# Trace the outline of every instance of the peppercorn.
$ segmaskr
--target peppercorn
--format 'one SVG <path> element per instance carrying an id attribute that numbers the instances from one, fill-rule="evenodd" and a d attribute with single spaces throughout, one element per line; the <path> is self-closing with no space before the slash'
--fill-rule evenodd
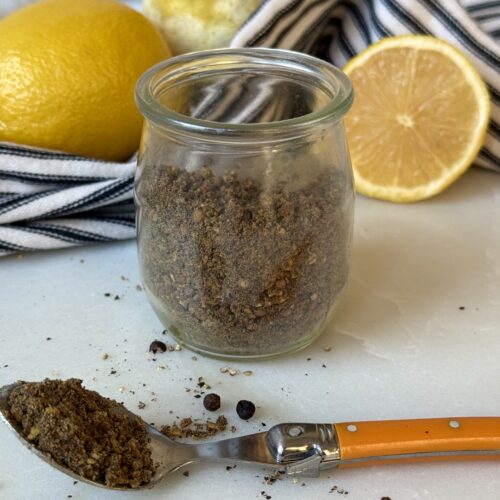
<path id="1" fill-rule="evenodd" d="M 245 400 L 241 400 L 237 403 L 236 410 L 238 415 L 241 419 L 246 420 L 250 419 L 254 414 L 255 412 L 255 405 L 250 401 Z"/>
<path id="2" fill-rule="evenodd" d="M 220 396 L 214 393 L 210 393 L 205 396 L 203 402 L 205 408 L 209 411 L 215 411 L 219 409 L 221 405 L 221 400 Z"/>
<path id="3" fill-rule="evenodd" d="M 149 351 L 155 354 L 159 351 L 162 352 L 166 352 L 167 348 L 166 344 L 161 341 L 157 340 L 155 340 L 150 344 Z"/>

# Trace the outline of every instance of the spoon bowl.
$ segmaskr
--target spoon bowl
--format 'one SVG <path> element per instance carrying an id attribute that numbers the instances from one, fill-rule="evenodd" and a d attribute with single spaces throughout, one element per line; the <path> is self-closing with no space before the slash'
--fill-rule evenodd
<path id="1" fill-rule="evenodd" d="M 84 482 L 107 489 L 124 490 L 134 490 L 151 488 L 159 481 L 169 474 L 197 459 L 196 446 L 177 443 L 167 437 L 152 426 L 145 423 L 150 440 L 150 447 L 152 454 L 153 462 L 158 465 L 153 477 L 150 482 L 137 488 L 115 487 L 110 487 L 102 483 L 91 480 L 79 475 L 68 468 L 55 461 L 50 454 L 41 451 L 31 442 L 25 438 L 22 429 L 10 415 L 8 400 L 11 391 L 23 383 L 17 382 L 0 388 L 0 417 L 21 443 L 40 458 L 53 467 L 79 481 Z M 138 417 L 122 405 L 115 411 L 125 414 L 132 420 Z"/>

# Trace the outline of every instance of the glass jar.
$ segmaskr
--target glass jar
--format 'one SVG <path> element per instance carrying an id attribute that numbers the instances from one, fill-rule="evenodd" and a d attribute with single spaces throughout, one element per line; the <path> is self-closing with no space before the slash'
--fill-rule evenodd
<path id="1" fill-rule="evenodd" d="M 139 259 L 144 288 L 154 310 L 176 340 L 191 349 L 207 355 L 231 358 L 262 358 L 296 350 L 309 344 L 324 331 L 348 279 L 354 198 L 351 167 L 342 119 L 354 100 L 350 81 L 342 72 L 327 63 L 307 55 L 284 50 L 244 48 L 197 52 L 170 59 L 148 70 L 138 82 L 136 98 L 145 120 L 136 178 Z"/>

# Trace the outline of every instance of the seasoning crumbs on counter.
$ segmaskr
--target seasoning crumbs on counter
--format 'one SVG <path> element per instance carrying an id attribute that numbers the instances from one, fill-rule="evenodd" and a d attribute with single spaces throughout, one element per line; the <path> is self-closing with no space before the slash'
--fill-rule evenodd
<path id="1" fill-rule="evenodd" d="M 278 480 L 282 480 L 285 475 L 285 471 L 279 470 L 273 473 L 273 474 L 264 476 L 264 480 L 265 484 L 272 485 Z"/>
<path id="2" fill-rule="evenodd" d="M 240 373 L 239 370 L 231 367 L 225 366 L 226 367 L 221 367 L 219 371 L 221 372 L 219 373 L 227 373 L 231 376 L 235 376 L 239 374 Z"/>
<path id="3" fill-rule="evenodd" d="M 199 419 L 194 420 L 190 417 L 184 418 L 180 420 L 179 424 L 175 423 L 170 425 L 165 425 L 161 427 L 160 431 L 166 436 L 171 439 L 185 438 L 202 439 L 213 436 L 218 433 L 226 430 L 228 421 L 224 415 L 220 415 L 215 422 L 209 419 L 205 421 L 197 420 Z"/>
<path id="4" fill-rule="evenodd" d="M 348 491 L 342 488 L 340 488 L 336 485 L 335 485 L 330 489 L 329 493 L 331 493 L 335 492 L 340 495 L 348 495 L 349 493 Z"/>

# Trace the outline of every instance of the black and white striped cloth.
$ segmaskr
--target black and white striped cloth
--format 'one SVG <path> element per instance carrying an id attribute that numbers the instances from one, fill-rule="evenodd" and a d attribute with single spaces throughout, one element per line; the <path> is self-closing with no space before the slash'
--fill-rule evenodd
<path id="1" fill-rule="evenodd" d="M 486 142 L 476 161 L 476 165 L 500 172 L 500 0 L 265 0 L 241 28 L 232 41 L 232 47 L 259 46 L 287 48 L 310 53 L 326 59 L 341 67 L 353 56 L 383 37 L 408 33 L 430 34 L 447 40 L 467 54 L 488 84 L 492 101 L 492 115 Z M 48 249 L 131 238 L 135 236 L 133 193 L 134 159 L 122 164 L 97 161 L 57 152 L 51 152 L 13 144 L 0 143 L 0 254 Z"/>

